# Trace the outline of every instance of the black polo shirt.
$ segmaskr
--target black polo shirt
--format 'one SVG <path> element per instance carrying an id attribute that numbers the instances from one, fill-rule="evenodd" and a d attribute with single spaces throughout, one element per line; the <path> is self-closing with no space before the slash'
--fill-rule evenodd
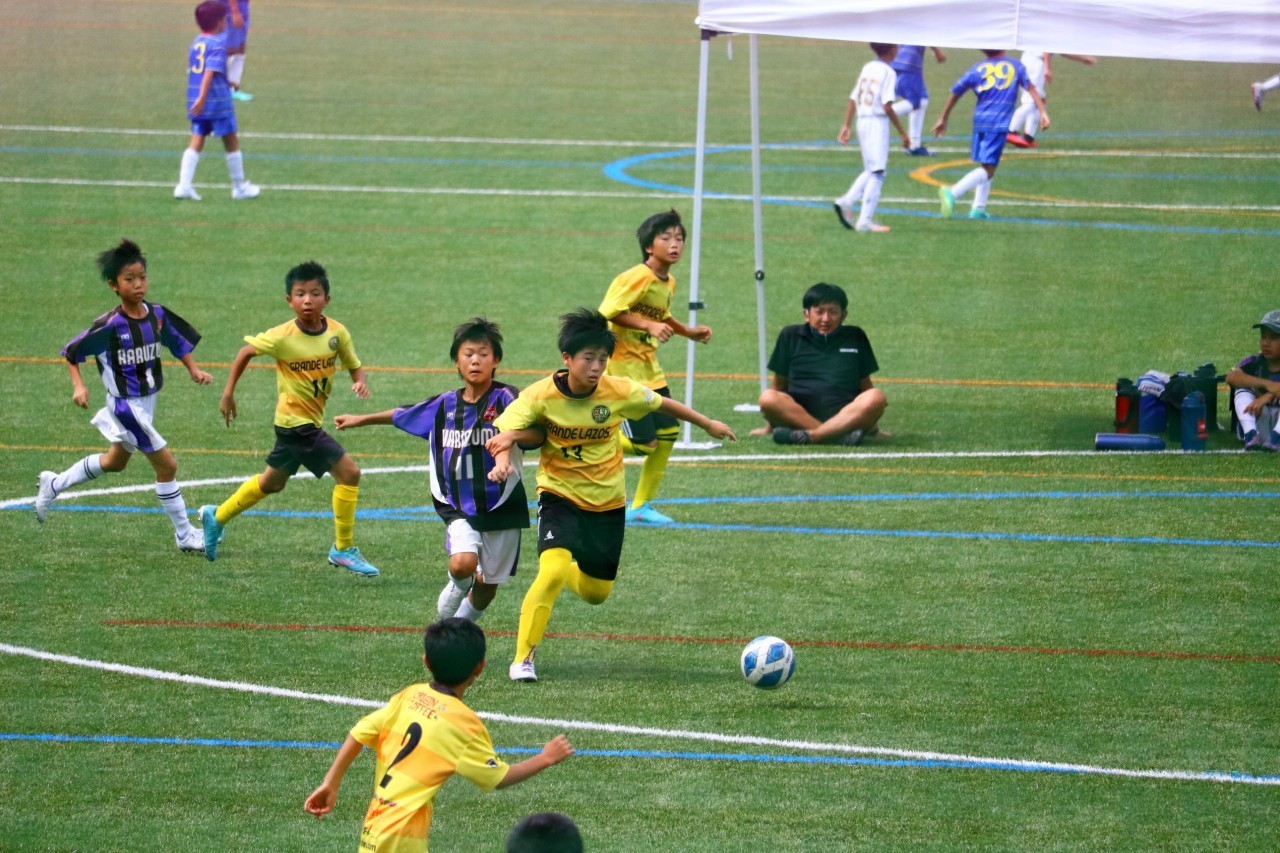
<path id="1" fill-rule="evenodd" d="M 863 379 L 878 370 L 878 364 L 866 333 L 859 326 L 841 325 L 830 335 L 821 335 L 806 323 L 784 327 L 779 335 L 767 368 L 786 380 L 788 393 L 810 413 L 824 421 L 858 395 Z"/>

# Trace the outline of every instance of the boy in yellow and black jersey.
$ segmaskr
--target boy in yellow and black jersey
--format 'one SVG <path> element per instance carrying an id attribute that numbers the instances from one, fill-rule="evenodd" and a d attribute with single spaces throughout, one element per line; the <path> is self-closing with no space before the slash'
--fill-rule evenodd
<path id="1" fill-rule="evenodd" d="M 664 397 L 671 397 L 667 381 L 657 357 L 658 346 L 676 335 L 707 344 L 713 333 L 705 324 L 690 328 L 670 313 L 677 282 L 670 269 L 680 260 L 687 235 L 678 212 L 673 209 L 648 217 L 635 232 L 642 252 L 642 262 L 618 275 L 611 284 L 598 310 L 607 318 L 618 342 L 608 364 L 607 375 L 631 378 Z M 645 457 L 639 482 L 625 520 L 668 525 L 673 520 L 649 505 L 658 492 L 679 431 L 676 418 L 661 412 L 654 412 L 629 420 L 620 440 L 624 451 Z"/>
<path id="2" fill-rule="evenodd" d="M 297 318 L 257 335 L 245 336 L 246 344 L 235 357 L 219 407 L 228 428 L 238 414 L 234 391 L 251 358 L 267 354 L 276 360 L 278 396 L 275 417 L 276 444 L 266 458 L 266 471 L 249 479 L 219 507 L 201 506 L 199 513 L 205 535 L 206 558 L 215 560 L 226 523 L 270 494 L 281 491 L 300 467 L 306 467 L 318 478 L 329 472 L 335 481 L 332 499 L 336 537 L 328 557 L 330 563 L 362 576 L 376 576 L 380 572 L 365 559 L 354 544 L 353 533 L 360 470 L 345 449 L 322 428 L 324 411 L 339 364 L 350 373 L 353 391 L 360 400 L 369 398 L 365 375 L 347 328 L 323 313 L 330 300 L 330 286 L 325 269 L 313 260 L 292 268 L 285 277 L 286 299 Z"/>
<path id="3" fill-rule="evenodd" d="M 539 572 L 523 600 L 515 658 L 508 673 L 513 681 L 537 681 L 533 659 L 548 625 L 555 599 L 565 585 L 588 604 L 600 604 L 609 597 L 617 574 L 625 526 L 625 483 L 620 435 L 622 422 L 658 412 L 696 424 L 715 438 L 737 439 L 728 425 L 709 418 L 629 378 L 603 375 L 617 340 L 602 313 L 584 308 L 562 316 L 559 343 L 565 368 L 525 389 L 493 424 L 501 431 L 485 444 L 496 461 L 489 478 L 499 482 L 514 473 L 509 458 L 512 445 L 537 446 L 546 430 L 537 477 Z"/>

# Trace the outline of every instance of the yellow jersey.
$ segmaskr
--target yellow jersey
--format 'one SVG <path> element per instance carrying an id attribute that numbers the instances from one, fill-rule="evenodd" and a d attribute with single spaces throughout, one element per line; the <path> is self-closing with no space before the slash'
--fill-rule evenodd
<path id="1" fill-rule="evenodd" d="M 333 389 L 333 377 L 339 365 L 345 370 L 355 370 L 362 365 L 355 352 L 351 336 L 345 326 L 333 319 L 324 316 L 324 330 L 314 333 L 304 331 L 295 320 L 280 325 L 258 335 L 245 336 L 244 340 L 260 355 L 268 355 L 276 360 L 278 396 L 274 422 L 276 426 L 290 428 L 311 424 L 322 428 L 326 402 Z"/>
<path id="2" fill-rule="evenodd" d="M 589 511 L 606 511 L 624 506 L 626 502 L 622 447 L 617 437 L 623 420 L 641 418 L 660 407 L 663 398 L 647 387 L 627 377 L 602 376 L 593 393 L 577 397 L 568 390 L 568 371 L 561 370 L 523 390 L 494 423 L 500 431 L 524 429 L 540 423 L 546 430 L 546 441 L 542 446 L 537 478 L 538 492 L 550 491 Z"/>
<path id="3" fill-rule="evenodd" d="M 362 718 L 350 732 L 352 737 L 376 753 L 375 792 L 368 809 L 361 834 L 360 850 L 382 853 L 421 853 L 426 850 L 435 794 L 453 774 L 458 773 L 484 791 L 491 791 L 505 778 L 509 766 L 496 755 L 489 734 L 481 719 L 460 699 L 423 682 L 407 687 L 382 708 Z"/>
<path id="4" fill-rule="evenodd" d="M 676 278 L 670 272 L 666 281 L 660 280 L 648 265 L 641 263 L 617 276 L 611 284 L 599 308 L 600 313 L 611 320 L 622 313 L 632 313 L 660 323 L 671 316 L 670 306 L 676 287 Z M 647 332 L 623 327 L 610 322 L 610 328 L 617 336 L 618 344 L 608 363 L 607 371 L 608 375 L 629 377 L 652 389 L 667 387 L 665 375 L 657 358 L 658 341 Z"/>

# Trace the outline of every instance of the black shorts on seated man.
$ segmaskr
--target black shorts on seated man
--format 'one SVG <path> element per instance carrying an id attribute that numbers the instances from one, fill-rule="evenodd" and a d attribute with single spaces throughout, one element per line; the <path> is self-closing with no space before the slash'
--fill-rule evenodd
<path id="1" fill-rule="evenodd" d="M 767 425 L 752 432 L 758 435 L 771 434 L 778 444 L 820 443 L 858 445 L 866 435 L 878 433 L 877 425 L 887 405 L 887 399 L 869 377 L 879 369 L 869 340 L 861 327 L 846 325 L 848 298 L 840 286 L 820 282 L 808 289 L 803 298 L 805 323 L 782 328 L 768 365 L 773 374 L 771 387 L 760 394 L 759 403 Z"/>

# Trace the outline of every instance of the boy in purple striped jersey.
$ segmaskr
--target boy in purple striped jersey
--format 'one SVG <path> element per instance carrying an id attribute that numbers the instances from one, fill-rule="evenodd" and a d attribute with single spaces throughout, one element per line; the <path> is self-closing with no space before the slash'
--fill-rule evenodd
<path id="1" fill-rule="evenodd" d="M 203 532 L 190 524 L 182 495 L 176 481 L 177 463 L 166 442 L 153 425 L 156 398 L 164 383 L 159 349 L 163 346 L 182 362 L 194 382 L 208 386 L 213 378 L 198 366 L 191 353 L 202 337 L 193 327 L 175 313 L 161 305 L 147 302 L 148 281 L 146 260 L 137 244 L 125 238 L 119 245 L 100 254 L 97 261 L 102 277 L 119 297 L 122 304 L 99 317 L 63 348 L 73 387 L 73 403 L 87 409 L 90 394 L 82 378 L 79 365 L 93 356 L 106 390 L 106 401 L 91 421 L 111 444 L 106 453 L 89 455 L 61 473 L 46 470 L 39 475 L 35 512 L 38 521 L 44 523 L 52 500 L 67 489 L 108 472 L 123 472 L 135 451 L 143 452 L 156 472 L 156 494 L 174 527 L 177 547 L 182 552 L 203 552 Z"/>
<path id="2" fill-rule="evenodd" d="M 245 178 L 242 155 L 238 140 L 231 85 L 227 75 L 228 64 L 226 44 L 222 35 L 226 27 L 228 9 L 218 0 L 206 0 L 195 9 L 195 18 L 202 32 L 190 45 L 187 86 L 187 111 L 191 124 L 191 139 L 181 161 L 179 181 L 174 190 L 174 198 L 198 201 L 202 198 L 194 189 L 193 181 L 206 138 L 211 135 L 221 138 L 225 147 L 227 168 L 232 184 L 231 196 L 233 200 L 253 199 L 259 195 L 260 189 Z"/>
<path id="3" fill-rule="evenodd" d="M 428 479 L 435 509 L 446 524 L 446 550 L 449 555 L 449 581 L 436 600 L 440 619 L 456 616 L 476 621 L 494 599 L 498 587 L 514 574 L 519 558 L 521 530 L 530 527 L 527 497 L 519 474 L 500 484 L 488 479 L 495 458 L 485 449 L 485 442 L 498 433 L 492 424 L 518 395 L 516 388 L 493 379 L 502 357 L 502 336 L 497 325 L 480 316 L 456 327 L 450 356 L 465 384 L 461 389 L 436 395 L 416 404 L 369 415 L 336 415 L 335 424 L 339 430 L 375 425 L 391 425 L 427 441 L 430 450 Z M 519 458 L 511 464 L 519 471 Z"/>

